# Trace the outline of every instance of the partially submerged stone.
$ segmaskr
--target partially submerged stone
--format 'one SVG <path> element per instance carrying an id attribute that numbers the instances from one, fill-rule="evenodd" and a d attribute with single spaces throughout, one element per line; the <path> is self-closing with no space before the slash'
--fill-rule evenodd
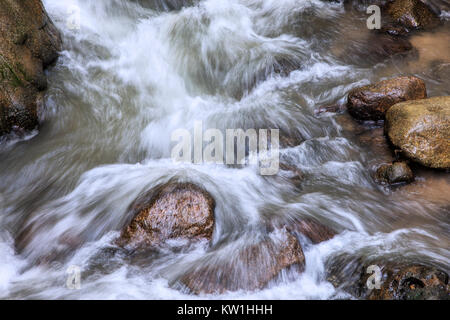
<path id="1" fill-rule="evenodd" d="M 297 221 L 289 225 L 288 230 L 301 234 L 308 238 L 311 242 L 315 244 L 332 239 L 336 234 L 333 230 L 326 226 L 322 224 L 311 219 L 302 219 L 304 220 Z"/>
<path id="2" fill-rule="evenodd" d="M 191 240 L 202 239 L 211 240 L 214 228 L 214 215 L 215 201 L 208 193 L 196 185 L 189 183 L 172 183 L 162 187 L 154 189 L 140 197 L 133 203 L 131 209 L 133 212 L 134 217 L 130 224 L 123 230 L 118 241 L 119 245 L 126 246 L 145 248 L 156 246 L 167 240 L 179 238 Z"/>
<path id="3" fill-rule="evenodd" d="M 445 96 L 405 102 L 397 104 L 390 108 L 386 115 L 385 130 L 389 138 L 393 145 L 401 149 L 405 156 L 427 167 L 445 169 L 450 168 L 450 96 Z"/>
<path id="4" fill-rule="evenodd" d="M 396 0 L 387 5 L 387 12 L 390 17 L 397 23 L 405 27 L 413 29 L 419 29 L 430 28 L 434 27 L 438 25 L 440 20 L 432 10 L 426 4 L 419 0 Z"/>
<path id="5" fill-rule="evenodd" d="M 412 171 L 406 162 L 395 162 L 390 164 L 385 164 L 379 167 L 376 172 L 376 180 L 380 182 L 389 184 L 406 183 L 412 182 L 414 179 L 414 175 Z"/>
<path id="6" fill-rule="evenodd" d="M 202 294 L 223 293 L 227 291 L 248 290 L 262 289 L 272 280 L 277 277 L 282 270 L 293 268 L 297 268 L 297 271 L 303 271 L 305 260 L 302 249 L 296 237 L 291 234 L 284 229 L 277 229 L 265 239 L 258 243 L 252 244 L 242 248 L 234 250 L 220 261 L 216 261 L 210 265 L 195 268 L 182 277 L 180 281 L 191 292 L 197 294 Z"/>
<path id="7" fill-rule="evenodd" d="M 355 118 L 361 120 L 384 120 L 385 114 L 390 107 L 397 103 L 409 100 L 422 99 L 427 97 L 426 89 L 424 81 L 415 77 L 399 77 L 386 80 L 373 84 L 353 89 L 349 92 L 347 106 L 348 112 Z"/>

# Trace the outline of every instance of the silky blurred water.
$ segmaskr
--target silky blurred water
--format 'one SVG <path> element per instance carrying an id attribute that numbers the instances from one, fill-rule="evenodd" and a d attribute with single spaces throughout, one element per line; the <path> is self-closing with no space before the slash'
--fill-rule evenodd
<path id="1" fill-rule="evenodd" d="M 359 141 L 345 125 L 351 123 L 345 116 L 328 113 L 317 115 L 314 110 L 323 105 L 345 101 L 345 95 L 351 88 L 398 75 L 417 75 L 426 81 L 429 96 L 450 95 L 449 79 L 442 70 L 450 61 L 450 34 L 448 22 L 433 32 L 418 33 L 410 39 L 418 51 L 406 57 L 381 59 L 368 53 L 349 62 L 347 48 L 355 46 L 365 52 L 367 44 L 366 13 L 345 9 L 343 4 L 316 0 L 208 0 L 201 1 L 126 0 L 44 0 L 45 7 L 63 35 L 64 49 L 56 65 L 48 71 L 49 82 L 46 109 L 41 111 L 41 128 L 27 138 L 4 142 L 0 146 L 0 298 L 91 299 L 166 299 L 197 298 L 177 289 L 173 284 L 187 267 L 201 264 L 203 255 L 225 257 L 266 232 L 262 226 L 269 221 L 311 217 L 335 229 L 339 234 L 331 240 L 315 245 L 301 239 L 306 258 L 306 271 L 300 275 L 282 274 L 263 290 L 203 296 L 199 298 L 302 299 L 352 298 L 348 294 L 335 289 L 326 279 L 326 264 L 344 254 L 349 260 L 382 258 L 425 263 L 448 270 L 450 259 L 449 174 L 420 170 L 414 185 L 391 190 L 376 184 L 370 173 L 385 157 Z M 119 232 L 130 219 L 128 207 L 141 192 L 172 180 L 193 182 L 205 188 L 216 200 L 216 225 L 211 246 L 203 242 L 186 246 L 175 241 L 159 251 L 134 259 L 118 253 L 113 243 Z M 172 132 L 179 128 L 192 130 L 195 121 L 202 121 L 204 128 L 278 128 L 287 134 L 301 138 L 302 144 L 281 150 L 281 160 L 300 169 L 304 175 L 300 188 L 291 182 L 288 172 L 282 171 L 276 176 L 261 176 L 256 166 L 237 168 L 221 165 L 174 164 L 170 158 Z M 77 265 L 82 271 L 81 290 L 70 290 L 66 287 L 67 267 Z M 287 75 L 276 71 L 286 64 L 296 66 L 296 70 Z M 79 11 L 79 29 L 72 25 L 74 9 Z"/>

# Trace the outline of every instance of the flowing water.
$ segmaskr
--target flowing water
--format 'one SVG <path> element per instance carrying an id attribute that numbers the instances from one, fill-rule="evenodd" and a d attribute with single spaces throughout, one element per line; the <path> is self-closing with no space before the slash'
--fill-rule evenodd
<path id="1" fill-rule="evenodd" d="M 448 22 L 433 32 L 421 32 L 410 39 L 418 51 L 411 56 L 381 60 L 365 51 L 366 13 L 346 9 L 342 3 L 314 0 L 206 0 L 202 1 L 162 0 L 44 0 L 47 11 L 63 34 L 64 48 L 58 63 L 48 71 L 49 83 L 46 109 L 41 111 L 41 128 L 26 138 L 3 141 L 0 146 L 0 298 L 100 298 L 139 299 L 196 298 L 173 285 L 186 268 L 201 264 L 205 255 L 223 259 L 233 253 L 233 249 L 265 234 L 265 221 L 312 217 L 340 233 L 331 240 L 314 245 L 302 239 L 307 269 L 300 275 L 284 273 L 263 290 L 199 296 L 203 298 L 296 299 L 352 298 L 327 281 L 326 270 L 335 264 L 382 258 L 403 261 L 419 262 L 450 270 L 449 173 L 420 170 L 414 185 L 391 189 L 376 185 L 370 171 L 385 157 L 357 139 L 351 128 L 356 125 L 343 116 L 330 113 L 314 114 L 319 106 L 343 101 L 351 88 L 397 75 L 416 75 L 426 80 L 429 96 L 450 95 L 448 74 L 450 59 L 450 31 Z M 115 251 L 114 240 L 130 218 L 128 207 L 139 194 L 172 179 L 192 182 L 204 187 L 216 200 L 216 225 L 211 246 L 203 242 L 185 246 L 176 241 L 160 251 L 132 258 Z M 300 169 L 305 175 L 300 187 L 293 184 L 285 170 L 274 176 L 261 176 L 256 166 L 236 167 L 207 164 L 174 164 L 171 159 L 171 133 L 178 128 L 192 129 L 195 121 L 203 121 L 203 128 L 278 128 L 303 140 L 299 146 L 281 149 L 281 160 Z M 66 289 L 67 270 L 72 264 L 82 269 L 81 290 Z M 299 66 L 288 75 L 276 71 L 284 64 Z M 347 48 L 360 48 L 362 53 L 348 61 Z M 80 18 L 78 29 L 75 20 L 77 11 Z M 442 17 L 449 17 L 449 12 L 443 10 Z"/>

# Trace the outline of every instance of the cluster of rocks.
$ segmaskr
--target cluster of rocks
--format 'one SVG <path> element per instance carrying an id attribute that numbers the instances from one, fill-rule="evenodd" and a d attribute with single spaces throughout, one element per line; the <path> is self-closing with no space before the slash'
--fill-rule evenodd
<path id="1" fill-rule="evenodd" d="M 403 182 L 411 182 L 414 178 L 413 174 L 406 161 L 412 161 L 425 167 L 437 169 L 450 169 L 450 96 L 428 98 L 424 81 L 415 77 L 398 77 L 354 89 L 348 93 L 347 110 L 351 116 L 360 121 L 384 121 L 384 132 L 396 155 L 398 161 L 380 166 L 376 173 L 376 180 L 385 183 L 393 184 Z"/>
<path id="2" fill-rule="evenodd" d="M 43 105 L 42 93 L 47 87 L 44 69 L 54 62 L 61 47 L 60 36 L 39 0 L 16 1 L 12 0 L 2 0 L 0 7 L 0 135 L 19 129 L 32 130 L 38 125 L 38 109 Z M 432 168 L 446 169 L 450 168 L 449 149 L 450 98 L 446 97 L 427 98 L 426 88 L 422 80 L 412 77 L 400 77 L 353 90 L 349 93 L 347 108 L 350 114 L 358 120 L 385 120 L 385 132 L 390 141 L 406 158 Z M 206 264 L 186 271 L 178 282 L 192 293 L 220 293 L 226 291 L 261 289 L 266 286 L 284 270 L 295 269 L 301 273 L 306 265 L 300 238 L 315 244 L 331 239 L 335 235 L 334 231 L 310 218 L 285 224 L 270 226 L 271 230 L 259 240 L 235 250 L 221 263 Z M 161 247 L 169 240 L 176 239 L 212 241 L 215 225 L 215 200 L 207 191 L 191 183 L 168 183 L 142 194 L 130 207 L 131 221 L 125 226 L 116 242 L 117 246 L 131 252 Z M 448 298 L 448 277 L 446 273 L 422 266 L 393 267 L 386 266 L 381 290 L 360 293 L 360 297 L 371 299 L 399 299 Z M 392 24 L 384 27 L 383 32 L 400 37 L 413 29 L 427 28 L 439 23 L 432 11 L 419 0 L 396 0 L 386 3 L 385 11 L 391 16 Z M 380 182 L 393 183 L 412 181 L 413 175 L 406 162 L 398 161 L 379 167 L 376 177 Z M 297 67 L 281 60 L 278 72 Z M 181 2 L 176 0 L 167 3 L 174 7 L 180 6 Z M 282 143 L 288 145 L 297 143 L 283 139 Z M 285 166 L 284 169 L 295 172 L 295 168 Z M 362 274 L 359 281 L 364 282 L 366 274 Z M 301 180 L 301 172 L 296 172 L 297 177 Z"/>
<path id="3" fill-rule="evenodd" d="M 256 290 L 264 288 L 284 271 L 291 270 L 301 273 L 305 267 L 305 257 L 299 240 L 301 236 L 314 244 L 329 240 L 335 236 L 334 231 L 312 219 L 305 219 L 287 224 L 272 224 L 266 235 L 242 246 L 235 246 L 225 254 L 189 267 L 179 278 L 175 286 L 190 293 L 197 294 L 214 294 L 240 290 Z M 183 239 L 192 242 L 202 240 L 211 242 L 214 230 L 215 214 L 214 216 L 215 202 L 212 196 L 200 187 L 191 183 L 170 182 L 141 195 L 130 207 L 133 218 L 123 231 L 115 243 L 124 250 L 134 253 L 164 246 L 166 241 L 172 239 Z M 372 273 L 368 273 L 367 263 L 345 263 L 341 261 L 328 268 L 329 272 L 328 280 L 339 289 L 344 290 L 361 299 L 381 300 L 406 299 L 449 299 L 448 273 L 432 267 L 415 264 L 396 264 L 380 261 L 370 263 L 381 268 L 380 288 L 368 286 Z"/>
<path id="4" fill-rule="evenodd" d="M 0 136 L 15 130 L 32 130 L 38 126 L 38 111 L 43 105 L 43 92 L 47 86 L 47 81 L 44 70 L 56 60 L 61 47 L 61 39 L 58 31 L 47 14 L 40 0 L 17 1 L 13 0 L 5 0 L 0 2 L 0 124 Z"/>
<path id="5" fill-rule="evenodd" d="M 299 271 L 303 271 L 305 260 L 298 236 L 302 235 L 315 244 L 332 238 L 335 233 L 326 227 L 315 221 L 308 219 L 289 224 L 273 227 L 266 237 L 255 243 L 250 244 L 235 250 L 220 264 L 207 265 L 187 271 L 181 278 L 179 282 L 193 293 L 214 293 L 244 289 L 253 290 L 264 287 L 283 270 L 294 268 Z M 189 241 L 212 241 L 215 218 L 214 214 L 215 202 L 211 195 L 201 188 L 191 183 L 169 183 L 153 189 L 139 197 L 130 207 L 131 221 L 123 230 L 116 243 L 120 247 L 131 252 L 157 248 L 164 245 L 167 240 L 174 239 L 183 239 Z"/>

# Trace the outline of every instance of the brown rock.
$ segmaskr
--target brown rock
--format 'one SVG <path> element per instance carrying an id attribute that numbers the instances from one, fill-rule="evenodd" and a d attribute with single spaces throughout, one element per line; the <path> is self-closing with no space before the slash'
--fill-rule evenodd
<path id="1" fill-rule="evenodd" d="M 450 294 L 448 282 L 448 276 L 445 272 L 432 268 L 418 265 L 413 266 L 399 267 L 384 267 L 382 270 L 383 275 L 381 289 L 373 289 L 368 291 L 367 299 L 374 300 L 433 300 L 450 299 Z"/>
<path id="2" fill-rule="evenodd" d="M 354 89 L 349 92 L 347 105 L 348 111 L 354 118 L 361 120 L 380 120 L 384 119 L 385 113 L 390 107 L 399 102 L 410 100 L 427 98 L 425 83 L 421 79 L 414 77 L 398 77 L 392 79 L 386 80 L 373 84 Z"/>
<path id="3" fill-rule="evenodd" d="M 414 181 L 414 175 L 409 167 L 406 162 L 395 162 L 391 164 L 385 164 L 381 166 L 377 169 L 376 176 L 376 180 L 383 183 L 393 184 L 400 183 L 408 183 Z"/>
<path id="4" fill-rule="evenodd" d="M 151 191 L 138 198 L 131 207 L 134 217 L 130 224 L 123 230 L 118 242 L 119 245 L 136 247 L 153 246 L 157 245 L 169 239 L 179 238 L 194 239 L 211 239 L 214 227 L 214 213 L 215 201 L 206 191 L 190 183 L 179 183 L 175 184 L 169 184 Z"/>
<path id="5" fill-rule="evenodd" d="M 419 0 L 396 0 L 391 3 L 387 5 L 387 13 L 395 22 L 400 24 L 408 28 L 421 29 L 426 28 L 430 28 L 434 27 L 438 25 L 440 20 L 428 6 Z"/>
<path id="6" fill-rule="evenodd" d="M 396 147 L 400 148 L 407 157 L 427 167 L 445 169 L 450 167 L 450 96 L 445 96 L 399 103 L 390 108 L 386 115 L 385 130 L 390 140 Z"/>
<path id="7" fill-rule="evenodd" d="M 42 104 L 42 92 L 47 86 L 44 69 L 56 59 L 61 48 L 61 39 L 57 30 L 48 16 L 40 0 L 19 1 L 9 0 L 1 0 L 0 5 L 0 135 L 10 132 L 14 127 L 30 130 L 37 126 L 37 110 Z"/>
<path id="8" fill-rule="evenodd" d="M 216 261 L 211 266 L 199 267 L 189 271 L 186 275 L 181 278 L 181 283 L 194 293 L 199 294 L 222 293 L 226 291 L 247 290 L 254 290 L 263 288 L 284 269 L 292 267 L 302 271 L 304 267 L 305 260 L 301 246 L 295 237 L 284 229 L 278 229 L 270 234 L 268 238 L 256 244 L 245 247 L 240 250 L 233 250 L 230 254 L 225 257 L 225 261 L 221 262 Z"/>
<path id="9" fill-rule="evenodd" d="M 336 234 L 333 230 L 322 224 L 310 219 L 306 219 L 304 220 L 298 221 L 288 226 L 288 230 L 292 232 L 296 232 L 305 236 L 311 240 L 315 244 L 332 239 Z"/>

